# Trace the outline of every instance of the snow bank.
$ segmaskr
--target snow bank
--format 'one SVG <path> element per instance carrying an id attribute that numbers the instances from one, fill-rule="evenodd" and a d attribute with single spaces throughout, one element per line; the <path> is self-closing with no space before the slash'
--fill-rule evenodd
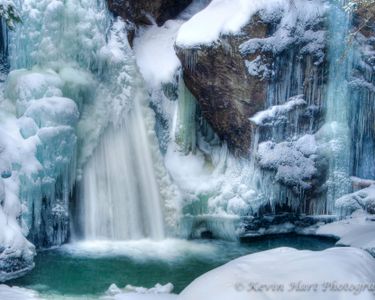
<path id="1" fill-rule="evenodd" d="M 172 82 L 177 70 L 181 65 L 174 49 L 177 35 L 181 26 L 195 14 L 207 5 L 208 0 L 195 0 L 174 20 L 168 20 L 165 24 L 160 27 L 156 25 L 140 28 L 134 40 L 134 52 L 139 69 L 149 88 L 156 88 L 161 85 L 159 84 Z"/>
<path id="2" fill-rule="evenodd" d="M 339 238 L 338 245 L 350 246 L 360 248 L 365 250 L 372 254 L 375 258 L 375 216 L 367 214 L 362 210 L 358 210 L 349 217 L 339 221 L 321 226 L 316 232 L 316 234 L 321 235 L 337 237 Z"/>
<path id="3" fill-rule="evenodd" d="M 370 255 L 361 250 L 353 248 L 333 248 L 321 252 L 305 251 L 300 251 L 290 248 L 280 248 L 258 253 L 239 258 L 225 265 L 207 273 L 197 279 L 191 284 L 179 295 L 178 299 L 183 300 L 208 299 L 225 300 L 233 299 L 240 300 L 266 300 L 278 299 L 289 300 L 296 299 L 313 300 L 317 299 L 324 300 L 330 300 L 334 299 L 349 300 L 357 299 L 366 300 L 374 300 L 375 261 Z M 367 283 L 371 291 L 365 290 L 353 290 Z M 348 285 L 340 288 L 340 285 Z M 338 290 L 334 290 L 338 286 Z"/>
<path id="4" fill-rule="evenodd" d="M 36 292 L 31 290 L 17 287 L 11 287 L 4 285 L 0 285 L 0 299 L 7 300 L 41 300 Z"/>
<path id="5" fill-rule="evenodd" d="M 150 87 L 155 87 L 163 83 L 167 83 L 173 80 L 173 77 L 181 64 L 174 50 L 174 45 L 177 33 L 183 22 L 182 20 L 170 20 L 160 27 L 156 25 L 141 29 L 138 36 L 134 40 L 134 50 L 138 66 L 144 78 Z"/>
<path id="6" fill-rule="evenodd" d="M 288 6 L 288 0 L 260 0 L 256 1 L 232 0 L 213 0 L 207 7 L 182 26 L 177 36 L 176 45 L 184 47 L 205 44 L 209 44 L 219 38 L 220 34 L 224 34 L 237 33 L 250 19 L 257 11 L 264 10 L 270 12 L 278 9 L 280 10 Z"/>
<path id="7" fill-rule="evenodd" d="M 310 24 L 318 21 L 325 11 L 326 7 L 320 0 L 315 1 L 261 0 L 254 1 L 234 0 L 213 0 L 207 8 L 197 14 L 189 21 L 183 25 L 179 31 L 176 42 L 178 46 L 185 47 L 197 45 L 206 45 L 216 41 L 223 34 L 238 34 L 243 27 L 248 23 L 252 16 L 259 12 L 262 18 L 269 21 L 274 20 L 280 23 L 272 36 L 264 39 L 256 38 L 250 40 L 241 46 L 241 52 L 253 52 L 257 49 L 261 49 L 264 51 L 280 51 L 302 38 L 306 45 L 303 50 L 310 53 L 319 51 L 324 47 L 325 31 L 314 31 L 309 28 Z"/>
<path id="8" fill-rule="evenodd" d="M 339 209 L 342 214 L 350 214 L 359 209 L 363 209 L 370 213 L 375 213 L 375 184 L 372 183 L 369 187 L 363 189 L 350 194 L 344 196 L 336 200 L 335 207 Z"/>

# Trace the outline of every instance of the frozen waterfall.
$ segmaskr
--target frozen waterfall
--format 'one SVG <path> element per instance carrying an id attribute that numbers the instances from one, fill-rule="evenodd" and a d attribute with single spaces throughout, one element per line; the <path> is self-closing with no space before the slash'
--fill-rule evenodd
<path id="1" fill-rule="evenodd" d="M 164 224 L 173 221 L 174 208 L 166 205 L 165 199 L 174 198 L 169 179 L 164 168 L 154 128 L 154 115 L 148 104 L 147 94 L 135 63 L 133 52 L 128 43 L 126 23 L 112 17 L 104 1 L 88 0 L 31 0 L 25 1 L 19 0 L 18 6 L 23 22 L 10 34 L 9 59 L 11 71 L 5 86 L 5 96 L 9 104 L 14 130 L 19 133 L 22 146 L 28 151 L 24 156 L 28 161 L 10 161 L 19 168 L 8 181 L 15 181 L 19 188 L 17 201 L 22 209 L 22 225 L 25 233 L 38 247 L 47 247 L 67 242 L 71 234 L 89 239 L 132 239 L 149 237 L 157 239 L 164 237 Z M 166 214 L 169 222 L 163 221 Z M 9 198 L 6 203 L 16 200 Z"/>

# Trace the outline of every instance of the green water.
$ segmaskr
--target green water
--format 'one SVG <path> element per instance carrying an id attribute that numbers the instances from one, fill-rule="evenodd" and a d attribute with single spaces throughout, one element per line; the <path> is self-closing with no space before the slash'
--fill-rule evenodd
<path id="1" fill-rule="evenodd" d="M 179 292 L 195 279 L 204 273 L 229 261 L 240 256 L 261 251 L 283 246 L 291 247 L 299 249 L 321 250 L 334 246 L 334 240 L 320 238 L 288 235 L 269 238 L 248 243 L 242 243 L 219 241 L 194 241 L 168 240 L 160 242 L 145 241 L 116 243 L 100 242 L 85 243 L 68 245 L 58 249 L 39 252 L 35 260 L 36 266 L 34 270 L 26 276 L 7 283 L 11 285 L 21 286 L 37 290 L 43 296 L 54 298 L 54 295 L 73 296 L 79 296 L 86 295 L 92 297 L 102 296 L 113 282 L 121 288 L 128 284 L 150 288 L 157 283 L 164 284 L 171 282 L 175 287 L 174 292 Z"/>

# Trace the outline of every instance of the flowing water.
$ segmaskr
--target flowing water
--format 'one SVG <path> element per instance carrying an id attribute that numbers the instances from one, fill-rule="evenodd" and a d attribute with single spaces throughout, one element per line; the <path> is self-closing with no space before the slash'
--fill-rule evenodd
<path id="1" fill-rule="evenodd" d="M 82 299 L 92 299 L 102 296 L 113 282 L 119 287 L 123 287 L 128 284 L 150 288 L 157 283 L 164 284 L 171 282 L 175 287 L 174 292 L 178 293 L 196 278 L 212 269 L 240 256 L 283 246 L 292 247 L 299 249 L 323 250 L 333 246 L 335 242 L 330 239 L 305 236 L 281 235 L 276 237 L 270 237 L 248 243 L 243 243 L 219 241 L 205 241 L 165 240 L 161 242 L 146 240 L 123 242 L 100 242 L 96 241 L 67 245 L 59 249 L 39 252 L 36 258 L 36 268 L 29 274 L 22 278 L 13 281 L 8 284 L 26 287 L 39 291 L 42 296 L 53 299 L 60 297 L 82 297 Z"/>

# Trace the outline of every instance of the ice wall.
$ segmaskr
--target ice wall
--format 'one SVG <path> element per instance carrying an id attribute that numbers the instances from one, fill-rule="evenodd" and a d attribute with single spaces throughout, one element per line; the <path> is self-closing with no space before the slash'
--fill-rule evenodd
<path id="1" fill-rule="evenodd" d="M 17 5 L 23 21 L 9 37 L 9 61 L 11 70 L 4 87 L 4 99 L 1 104 L 7 112 L 2 119 L 1 127 L 9 137 L 6 141 L 3 152 L 8 153 L 4 173 L 7 177 L 4 187 L 3 205 L 5 214 L 11 216 L 19 231 L 39 247 L 48 247 L 66 242 L 72 232 L 73 217 L 82 212 L 80 203 L 87 207 L 85 222 L 74 223 L 74 231 L 79 232 L 82 224 L 91 224 L 90 220 L 96 217 L 96 210 L 90 210 L 96 200 L 101 201 L 104 192 L 119 192 L 118 197 L 105 197 L 110 210 L 125 213 L 115 220 L 125 219 L 125 215 L 134 215 L 143 208 L 146 216 L 150 221 L 144 230 L 137 228 L 144 222 L 138 217 L 139 222 L 125 229 L 135 234 L 119 234 L 115 238 L 139 237 L 137 229 L 145 236 L 163 237 L 165 222 L 171 229 L 175 220 L 173 204 L 168 206 L 164 200 L 174 198 L 173 191 L 167 188 L 170 183 L 162 164 L 158 145 L 153 128 L 154 117 L 148 106 L 148 100 L 135 64 L 133 54 L 127 41 L 125 23 L 112 17 L 107 10 L 105 3 L 92 0 L 76 1 L 38 1 L 17 1 Z M 83 231 L 90 237 L 113 238 L 110 233 L 95 235 L 96 230 L 85 226 Z M 113 185 L 103 186 L 102 175 L 110 172 L 105 181 L 113 178 Z M 98 219 L 94 227 L 99 228 L 107 219 L 108 215 L 103 214 L 103 222 Z M 141 193 L 143 201 L 143 207 L 134 202 Z M 146 203 L 150 194 L 145 191 L 152 186 L 150 206 Z M 134 166 L 130 169 L 119 163 L 125 161 Z M 128 210 L 129 206 L 120 206 L 131 201 L 132 212 Z M 125 225 L 114 221 L 113 226 Z M 111 152 L 116 149 L 118 157 Z M 124 171 L 130 172 L 124 177 Z M 123 230 L 117 226 L 117 232 Z M 137 159 L 130 159 L 133 154 Z M 101 193 L 95 194 L 97 188 Z"/>
<path id="2" fill-rule="evenodd" d="M 238 50 L 245 56 L 255 58 L 244 61 L 250 76 L 259 76 L 260 80 L 267 81 L 267 94 L 264 104 L 264 110 L 251 117 L 253 125 L 253 142 L 250 158 L 242 160 L 232 157 L 225 149 L 225 145 L 217 140 L 209 138 L 205 128 L 209 128 L 202 117 L 194 99 L 178 76 L 171 78 L 169 83 L 164 82 L 157 93 L 153 86 L 153 102 L 160 119 L 163 142 L 161 146 L 166 152 L 166 165 L 183 194 L 183 232 L 196 236 L 206 231 L 226 233 L 225 222 L 230 217 L 244 218 L 258 213 L 297 212 L 317 215 L 335 213 L 334 200 L 351 190 L 350 176 L 354 175 L 371 178 L 373 160 L 373 130 L 370 125 L 373 119 L 371 51 L 370 41 L 360 34 L 355 39 L 349 34 L 352 27 L 351 17 L 342 7 L 343 3 L 319 1 L 289 1 L 281 4 L 268 6 L 264 3 L 260 12 L 262 21 L 268 23 L 270 31 L 266 38 L 252 38 L 245 40 Z M 227 27 L 241 20 L 228 12 L 238 4 L 228 1 L 223 1 L 215 7 L 213 2 L 202 12 L 183 24 L 177 35 L 177 43 L 205 50 L 205 44 L 220 43 L 220 34 L 232 33 L 234 27 Z M 205 16 L 221 14 L 207 30 L 212 30 L 212 35 L 203 36 L 206 30 L 193 37 L 194 29 L 208 25 Z M 195 58 L 190 56 L 186 68 L 194 68 Z M 234 235 L 238 224 L 226 227 Z M 222 7 L 227 7 L 227 11 L 217 11 Z M 225 18 L 225 22 L 219 23 L 220 18 Z"/>

